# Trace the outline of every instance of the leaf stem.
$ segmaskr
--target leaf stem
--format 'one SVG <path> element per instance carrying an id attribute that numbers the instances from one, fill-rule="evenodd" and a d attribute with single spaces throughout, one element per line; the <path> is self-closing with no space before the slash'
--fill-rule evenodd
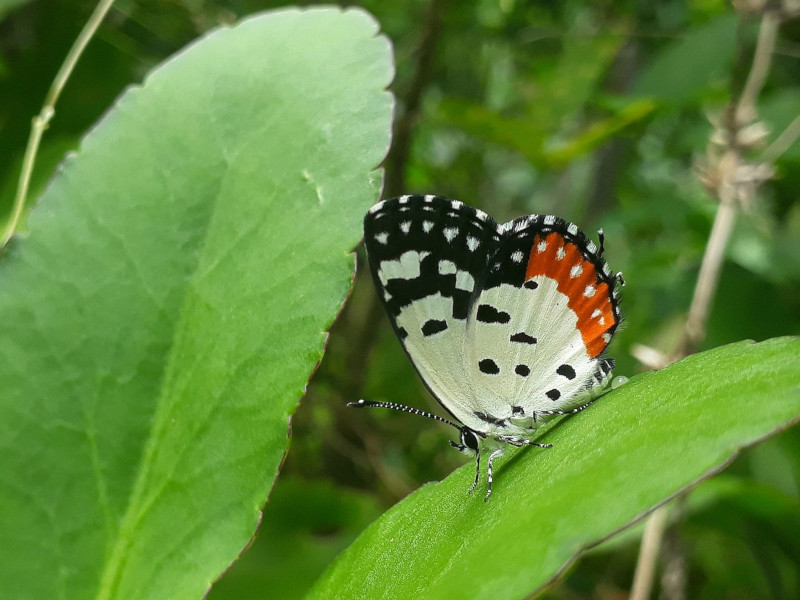
<path id="1" fill-rule="evenodd" d="M 11 215 L 3 230 L 0 234 L 0 252 L 4 248 L 16 231 L 22 216 L 26 202 L 34 165 L 41 139 L 55 113 L 55 106 L 58 99 L 82 53 L 111 7 L 114 0 L 101 0 L 88 20 L 68 53 L 49 90 L 40 113 L 33 118 L 30 136 L 27 143 Z"/>

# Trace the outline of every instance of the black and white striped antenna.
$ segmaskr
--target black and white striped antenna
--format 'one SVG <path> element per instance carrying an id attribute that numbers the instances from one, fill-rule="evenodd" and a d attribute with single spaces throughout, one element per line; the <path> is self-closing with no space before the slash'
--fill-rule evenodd
<path id="1" fill-rule="evenodd" d="M 392 402 L 382 402 L 368 401 L 361 399 L 356 402 L 349 402 L 347 406 L 363 408 L 364 407 L 370 407 L 387 408 L 398 411 L 425 417 L 431 419 L 447 424 L 461 431 L 461 426 L 447 419 L 426 411 L 403 405 Z"/>

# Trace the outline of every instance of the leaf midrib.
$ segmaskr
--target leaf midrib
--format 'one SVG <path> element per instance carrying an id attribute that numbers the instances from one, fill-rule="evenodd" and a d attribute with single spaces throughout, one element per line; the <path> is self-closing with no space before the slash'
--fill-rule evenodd
<path id="1" fill-rule="evenodd" d="M 113 545 L 107 557 L 99 582 L 96 600 L 108 600 L 115 597 L 129 556 L 127 552 L 133 540 L 133 535 L 142 519 L 164 489 L 166 478 L 149 502 L 140 508 L 146 489 L 153 463 L 159 449 L 156 441 L 161 439 L 167 423 L 166 400 L 167 384 L 170 374 L 174 371 L 175 349 L 180 346 L 179 336 L 184 335 L 188 302 L 195 284 L 195 277 L 208 247 L 208 234 L 221 206 L 220 192 L 231 166 L 226 153 L 221 152 L 220 156 L 223 163 L 221 173 L 212 179 L 217 183 L 214 193 L 209 195 L 213 208 L 205 222 L 198 237 L 201 241 L 187 265 L 191 266 L 191 277 L 177 280 L 183 287 L 180 307 L 176 314 L 168 351 L 165 355 L 165 365 L 160 377 L 158 399 L 140 461 L 136 469 L 136 477 Z"/>

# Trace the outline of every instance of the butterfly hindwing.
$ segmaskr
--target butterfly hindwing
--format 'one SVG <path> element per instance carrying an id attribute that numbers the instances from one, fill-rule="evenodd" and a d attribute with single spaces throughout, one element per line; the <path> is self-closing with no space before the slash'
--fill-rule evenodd
<path id="1" fill-rule="evenodd" d="M 620 320 L 614 288 L 616 281 L 595 246 L 575 226 L 556 217 L 532 215 L 500 226 L 502 241 L 497 253 L 492 259 L 482 292 L 475 302 L 469 322 L 466 342 L 468 369 L 489 422 L 522 425 L 540 411 L 568 410 L 582 403 L 595 386 L 604 384 L 613 362 L 598 358 Z"/>
<path id="2" fill-rule="evenodd" d="M 412 362 L 428 388 L 444 407 L 459 419 L 464 415 L 463 406 L 474 404 L 464 364 L 464 347 L 467 317 L 487 271 L 489 257 L 495 253 L 500 240 L 495 221 L 486 214 L 458 202 L 432 196 L 405 196 L 377 204 L 367 215 L 364 222 L 365 242 L 374 281 L 395 330 Z"/>

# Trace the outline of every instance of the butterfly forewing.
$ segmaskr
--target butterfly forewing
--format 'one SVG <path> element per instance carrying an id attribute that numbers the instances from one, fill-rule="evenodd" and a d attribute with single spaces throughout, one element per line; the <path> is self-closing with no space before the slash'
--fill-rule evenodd
<path id="1" fill-rule="evenodd" d="M 472 414 L 475 401 L 467 371 L 464 348 L 467 318 L 485 277 L 490 256 L 496 252 L 500 239 L 495 221 L 485 214 L 459 202 L 431 196 L 405 196 L 377 204 L 367 215 L 364 222 L 365 244 L 374 281 L 395 330 L 412 362 L 427 386 L 442 405 L 458 419 Z"/>

